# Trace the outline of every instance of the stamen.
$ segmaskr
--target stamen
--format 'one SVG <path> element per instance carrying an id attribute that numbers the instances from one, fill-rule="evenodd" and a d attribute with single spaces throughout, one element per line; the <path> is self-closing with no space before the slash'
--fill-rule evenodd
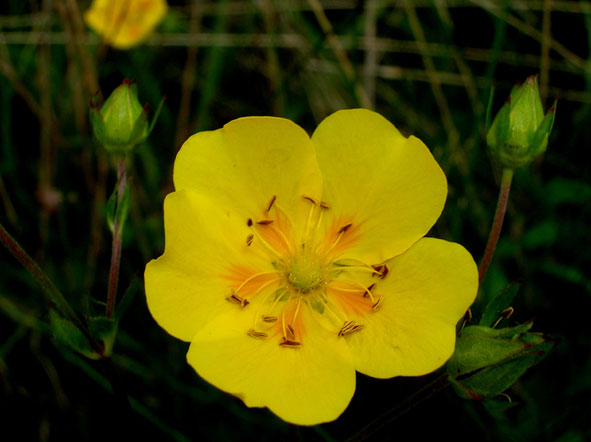
<path id="1" fill-rule="evenodd" d="M 279 258 L 283 255 L 280 253 L 271 246 L 257 231 L 253 226 L 252 221 L 249 217 L 247 224 L 252 228 L 253 235 L 257 237 L 258 241 L 259 239 L 265 248 L 266 248 L 268 252 L 274 255 Z"/>
<path id="2" fill-rule="evenodd" d="M 240 296 L 233 292 L 230 296 L 225 298 L 228 301 L 239 305 L 243 308 L 247 306 L 250 302 L 245 298 L 240 297 Z"/>
<path id="3" fill-rule="evenodd" d="M 376 312 L 382 308 L 383 300 L 383 296 L 379 296 L 377 300 L 372 306 L 372 312 Z"/>
<path id="4" fill-rule="evenodd" d="M 268 337 L 268 334 L 264 332 L 260 332 L 253 329 L 249 329 L 247 332 L 248 336 L 259 339 L 263 339 Z"/>
<path id="5" fill-rule="evenodd" d="M 306 195 L 302 195 L 302 198 L 310 202 L 314 205 L 320 204 L 315 199 Z"/>
<path id="6" fill-rule="evenodd" d="M 352 223 L 349 223 L 341 227 L 338 231 L 339 234 L 344 233 L 352 226 Z"/>
<path id="7" fill-rule="evenodd" d="M 254 239 L 254 235 L 252 234 L 248 234 L 246 238 L 246 246 L 249 247 L 250 247 Z"/>
<path id="8" fill-rule="evenodd" d="M 289 324 L 286 324 L 288 339 L 293 341 L 294 339 L 295 341 L 295 331 L 293 327 Z"/>
<path id="9" fill-rule="evenodd" d="M 384 279 L 388 274 L 389 272 L 389 268 L 387 264 L 383 263 L 383 264 L 374 265 L 370 266 L 376 271 L 375 274 L 377 274 L 380 279 Z"/>
<path id="10" fill-rule="evenodd" d="M 274 274 L 278 274 L 279 272 L 275 270 L 276 271 L 269 271 L 256 273 L 252 275 L 246 279 L 240 284 L 238 288 L 233 291 L 234 294 L 236 294 L 241 290 L 242 290 L 247 283 L 260 276 L 270 275 Z"/>
<path id="11" fill-rule="evenodd" d="M 341 239 L 347 231 L 348 230 L 352 227 L 352 222 L 341 227 L 338 231 L 338 235 L 337 237 L 332 244 L 328 249 L 324 251 L 325 256 L 326 255 L 335 248 L 340 241 Z M 317 250 L 318 254 L 319 250 Z"/>
<path id="12" fill-rule="evenodd" d="M 270 211 L 274 204 L 276 200 L 277 196 L 275 195 L 274 194 L 271 198 L 271 199 L 268 204 L 266 211 L 267 213 L 270 212 Z"/>
<path id="13" fill-rule="evenodd" d="M 339 330 L 338 334 L 338 338 L 361 330 L 365 327 L 361 324 L 356 324 L 354 320 L 353 322 L 352 320 L 350 321 L 345 321 L 343 327 Z"/>
<path id="14" fill-rule="evenodd" d="M 267 220 L 262 220 L 257 222 L 257 224 L 262 225 L 268 225 L 273 223 L 275 221 L 272 219 L 265 219 Z"/>
<path id="15" fill-rule="evenodd" d="M 350 289 L 342 288 L 331 285 L 330 288 L 332 290 L 344 292 L 353 292 L 364 291 L 363 296 L 364 298 L 368 296 L 373 303 L 375 303 L 375 299 L 373 295 L 371 290 L 375 287 L 375 284 L 370 285 L 369 287 L 365 287 L 362 285 L 354 281 L 337 281 L 343 283 L 353 285 L 359 288 L 354 289 Z"/>
<path id="16" fill-rule="evenodd" d="M 361 266 L 353 265 L 339 264 L 338 261 L 331 264 L 337 269 L 333 269 L 339 272 L 350 270 L 365 271 L 371 273 L 373 277 L 373 275 L 377 275 L 381 278 L 382 273 L 377 270 L 374 266 L 366 265 L 359 265 Z"/>
<path id="17" fill-rule="evenodd" d="M 325 202 L 323 201 L 320 201 L 319 204 L 320 207 L 327 210 L 331 207 Z"/>
<path id="18" fill-rule="evenodd" d="M 293 340 L 288 340 L 290 339 L 283 338 L 283 340 L 278 344 L 282 347 L 291 348 L 299 348 L 301 345 L 301 343 L 297 341 Z"/>
<path id="19" fill-rule="evenodd" d="M 263 321 L 264 322 L 268 323 L 272 323 L 276 322 L 278 318 L 276 316 L 272 316 L 262 315 L 261 317 Z"/>
<path id="20" fill-rule="evenodd" d="M 252 227 L 253 225 L 253 220 L 250 218 L 248 218 L 247 221 L 247 225 L 248 227 Z"/>

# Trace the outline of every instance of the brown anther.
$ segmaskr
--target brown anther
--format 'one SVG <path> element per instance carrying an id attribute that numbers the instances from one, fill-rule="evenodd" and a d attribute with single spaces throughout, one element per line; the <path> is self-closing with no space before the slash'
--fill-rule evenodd
<path id="1" fill-rule="evenodd" d="M 225 299 L 228 300 L 228 301 L 239 305 L 243 307 L 247 306 L 250 302 L 245 298 L 240 297 L 240 296 L 235 293 L 233 293 L 228 297 Z"/>
<path id="2" fill-rule="evenodd" d="M 344 234 L 352 225 L 352 223 L 350 223 L 343 226 L 338 230 L 338 234 Z"/>
<path id="3" fill-rule="evenodd" d="M 246 244 L 248 248 L 252 243 L 254 238 L 254 234 L 249 234 L 246 238 Z"/>
<path id="4" fill-rule="evenodd" d="M 271 323 L 276 322 L 278 318 L 274 316 L 270 316 L 262 315 L 262 319 L 264 322 Z"/>
<path id="5" fill-rule="evenodd" d="M 301 343 L 297 341 L 293 340 L 288 340 L 290 339 L 283 338 L 281 342 L 278 344 L 282 347 L 291 348 L 297 348 L 301 346 Z"/>
<path id="6" fill-rule="evenodd" d="M 381 309 L 383 302 L 383 298 L 381 295 L 372 306 L 372 312 L 376 312 Z"/>
<path id="7" fill-rule="evenodd" d="M 264 332 L 260 332 L 253 329 L 249 329 L 247 332 L 248 336 L 259 339 L 267 338 L 268 336 L 268 334 Z"/>
<path id="8" fill-rule="evenodd" d="M 370 294 L 373 289 L 374 289 L 376 284 L 374 283 L 373 283 L 369 286 L 368 286 L 363 294 L 363 296 L 364 298 L 368 296 L 369 292 Z"/>
<path id="9" fill-rule="evenodd" d="M 289 340 L 295 340 L 295 331 L 291 325 L 290 324 L 286 324 L 286 327 Z"/>
<path id="10" fill-rule="evenodd" d="M 329 209 L 330 207 L 326 202 L 322 201 L 320 201 L 319 204 L 320 207 L 324 209 Z"/>
<path id="11" fill-rule="evenodd" d="M 303 194 L 302 198 L 310 202 L 315 205 L 319 204 L 318 203 L 314 198 L 304 195 Z"/>
<path id="12" fill-rule="evenodd" d="M 253 222 L 251 218 L 248 218 L 247 221 L 247 226 L 250 227 L 253 225 Z"/>
<path id="13" fill-rule="evenodd" d="M 273 195 L 270 200 L 267 207 L 266 212 L 269 212 L 273 206 L 276 200 L 277 196 L 275 195 Z"/>
<path id="14" fill-rule="evenodd" d="M 365 327 L 364 326 L 360 324 L 356 324 L 355 321 L 345 321 L 343 327 L 339 330 L 338 334 L 338 338 L 361 330 Z"/>
<path id="15" fill-rule="evenodd" d="M 385 264 L 379 264 L 370 266 L 374 269 L 375 273 L 373 276 L 377 275 L 380 279 L 384 279 L 389 272 L 389 267 Z"/>
<path id="16" fill-rule="evenodd" d="M 273 223 L 275 221 L 271 219 L 265 219 L 267 220 L 262 220 L 257 222 L 258 225 L 268 225 Z"/>

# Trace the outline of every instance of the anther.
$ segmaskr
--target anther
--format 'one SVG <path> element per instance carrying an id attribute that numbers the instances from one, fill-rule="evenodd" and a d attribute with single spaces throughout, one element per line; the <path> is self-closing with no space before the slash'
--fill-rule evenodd
<path id="1" fill-rule="evenodd" d="M 283 340 L 278 344 L 282 347 L 291 348 L 297 348 L 301 346 L 301 343 L 297 341 L 293 340 L 288 340 L 290 339 L 283 338 Z"/>
<path id="2" fill-rule="evenodd" d="M 267 220 L 262 220 L 257 222 L 258 225 L 268 225 L 273 223 L 275 221 L 271 219 L 265 219 Z"/>
<path id="3" fill-rule="evenodd" d="M 304 195 L 302 195 L 302 198 L 310 202 L 315 205 L 320 204 L 314 198 Z"/>
<path id="4" fill-rule="evenodd" d="M 248 336 L 259 339 L 267 338 L 268 336 L 268 334 L 264 332 L 260 332 L 253 329 L 249 329 L 247 332 Z"/>
<path id="5" fill-rule="evenodd" d="M 375 303 L 372 306 L 372 312 L 376 312 L 381 309 L 383 302 L 383 297 L 381 296 L 379 296 Z"/>
<path id="6" fill-rule="evenodd" d="M 339 330 L 338 334 L 338 338 L 361 330 L 365 327 L 361 324 L 356 324 L 355 321 L 345 321 L 343 327 Z"/>
<path id="7" fill-rule="evenodd" d="M 363 296 L 364 298 L 368 296 L 375 287 L 375 285 L 377 284 L 373 283 L 369 286 L 368 286 L 363 294 Z"/>
<path id="8" fill-rule="evenodd" d="M 293 341 L 295 340 L 295 332 L 293 328 L 290 324 L 286 324 L 286 328 L 287 330 L 288 340 Z"/>
<path id="9" fill-rule="evenodd" d="M 329 209 L 330 207 L 326 202 L 322 201 L 320 201 L 319 204 L 320 207 L 324 209 Z"/>
<path id="10" fill-rule="evenodd" d="M 247 226 L 250 227 L 253 225 L 253 222 L 251 218 L 248 218 L 247 221 Z"/>
<path id="11" fill-rule="evenodd" d="M 338 230 L 338 234 L 344 234 L 352 225 L 352 223 L 350 223 L 343 226 Z"/>
<path id="12" fill-rule="evenodd" d="M 273 195 L 270 200 L 267 207 L 266 212 L 269 212 L 273 206 L 276 200 L 277 196 L 275 195 Z"/>
<path id="13" fill-rule="evenodd" d="M 373 265 L 371 266 L 374 270 L 376 275 L 381 279 L 384 279 L 387 275 L 389 273 L 389 269 L 388 265 L 384 263 L 384 264 Z"/>
<path id="14" fill-rule="evenodd" d="M 277 321 L 278 319 L 277 317 L 273 316 L 261 315 L 263 322 L 272 323 Z"/>
<path id="15" fill-rule="evenodd" d="M 249 234 L 246 238 L 246 244 L 248 248 L 252 243 L 254 238 L 254 234 Z"/>
<path id="16" fill-rule="evenodd" d="M 224 299 L 228 300 L 230 302 L 237 304 L 244 308 L 246 306 L 250 303 L 246 298 L 243 298 L 236 294 L 237 293 L 233 293 L 228 297 Z"/>

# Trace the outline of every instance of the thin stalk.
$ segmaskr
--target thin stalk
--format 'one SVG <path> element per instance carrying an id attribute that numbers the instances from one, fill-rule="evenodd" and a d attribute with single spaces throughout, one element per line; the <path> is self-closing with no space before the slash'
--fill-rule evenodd
<path id="1" fill-rule="evenodd" d="M 449 379 L 447 374 L 443 374 L 425 386 L 418 390 L 402 402 L 395 407 L 386 412 L 370 423 L 357 433 L 347 440 L 347 442 L 358 442 L 366 440 L 388 425 L 395 421 L 403 415 L 425 401 L 446 388 L 449 384 Z"/>
<path id="2" fill-rule="evenodd" d="M 21 264 L 27 271 L 39 284 L 49 300 L 62 315 L 73 323 L 82 330 L 86 330 L 85 326 L 68 303 L 63 295 L 52 282 L 39 266 L 7 231 L 0 223 L 0 241 L 6 248 Z"/>
<path id="3" fill-rule="evenodd" d="M 123 225 L 116 214 L 113 225 L 113 236 L 111 262 L 109 274 L 107 299 L 106 304 L 106 318 L 113 318 L 116 299 L 116 295 L 118 284 L 121 253 Z M 123 158 L 118 161 L 117 169 L 118 183 L 116 209 L 117 212 L 126 189 L 127 183 L 126 160 Z"/>
<path id="4" fill-rule="evenodd" d="M 496 210 L 483 257 L 479 267 L 479 284 L 481 284 L 486 274 L 492 260 L 499 238 L 503 223 L 504 217 L 506 211 L 514 170 L 509 168 L 504 168 L 502 174 L 500 190 Z"/>

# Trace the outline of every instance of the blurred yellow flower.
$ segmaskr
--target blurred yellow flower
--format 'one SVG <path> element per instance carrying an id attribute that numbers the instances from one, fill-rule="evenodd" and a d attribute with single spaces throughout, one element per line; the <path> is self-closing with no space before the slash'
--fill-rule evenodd
<path id="1" fill-rule="evenodd" d="M 195 134 L 184 144 L 176 159 L 174 171 L 175 192 L 166 197 L 164 208 L 166 245 L 164 255 L 146 265 L 145 280 L 148 307 L 158 323 L 173 336 L 191 342 L 187 359 L 200 376 L 217 387 L 242 399 L 248 407 L 267 407 L 284 420 L 305 426 L 335 420 L 346 408 L 355 390 L 355 371 L 377 378 L 424 375 L 442 366 L 454 351 L 456 324 L 473 301 L 477 290 L 477 268 L 470 254 L 459 244 L 423 237 L 438 219 L 447 195 L 446 177 L 425 145 L 413 136 L 406 138 L 381 115 L 362 109 L 338 111 L 324 120 L 310 138 L 303 129 L 286 119 L 267 117 L 251 117 L 234 120 L 219 130 Z"/>
<path id="2" fill-rule="evenodd" d="M 162 19 L 166 12 L 168 7 L 165 0 L 93 0 L 91 7 L 84 15 L 85 22 L 110 45 L 119 49 L 127 49 L 140 43 L 145 39 Z"/>

